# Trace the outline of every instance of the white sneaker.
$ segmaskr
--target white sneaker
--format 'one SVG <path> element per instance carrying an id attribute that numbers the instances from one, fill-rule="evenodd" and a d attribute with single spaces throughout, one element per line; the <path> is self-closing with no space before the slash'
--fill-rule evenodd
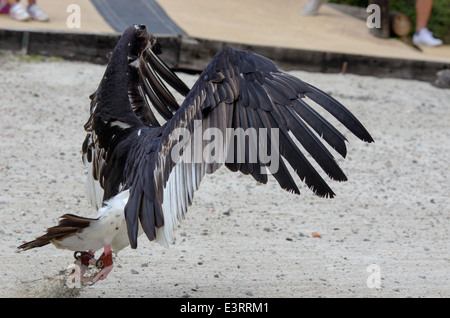
<path id="1" fill-rule="evenodd" d="M 20 21 L 27 21 L 31 19 L 31 17 L 21 3 L 15 3 L 14 5 L 10 7 L 9 11 L 9 15 L 14 19 Z"/>
<path id="2" fill-rule="evenodd" d="M 433 47 L 435 46 L 439 46 L 443 44 L 443 41 L 434 37 L 430 31 L 426 28 L 422 28 L 420 31 L 416 32 L 413 36 L 413 43 L 417 46 L 429 46 Z"/>
<path id="3" fill-rule="evenodd" d="M 49 19 L 48 15 L 39 7 L 35 4 L 28 6 L 27 10 L 29 15 L 35 20 L 37 20 L 43 22 L 48 21 Z"/>

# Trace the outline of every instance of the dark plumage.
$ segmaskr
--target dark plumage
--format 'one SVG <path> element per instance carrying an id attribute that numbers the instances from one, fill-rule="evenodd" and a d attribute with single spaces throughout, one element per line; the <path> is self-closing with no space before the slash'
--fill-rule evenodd
<path id="1" fill-rule="evenodd" d="M 353 114 L 332 97 L 315 87 L 279 70 L 271 60 L 259 55 L 226 47 L 217 53 L 190 90 L 156 55 L 161 50 L 154 37 L 141 25 L 133 25 L 125 31 L 111 56 L 104 76 L 97 90 L 91 97 L 91 115 L 85 126 L 87 135 L 83 145 L 83 160 L 88 170 L 88 189 L 91 201 L 99 210 L 98 222 L 112 214 L 124 208 L 124 231 L 120 230 L 120 241 L 117 250 L 130 243 L 132 248 L 137 248 L 137 239 L 142 230 L 150 240 L 156 239 L 163 243 L 172 241 L 173 230 L 183 218 L 204 175 L 216 171 L 223 163 L 229 170 L 251 175 L 257 182 L 266 183 L 268 179 L 263 167 L 271 168 L 271 164 L 278 160 L 278 168 L 270 172 L 283 189 L 297 194 L 301 193 L 288 168 L 289 164 L 301 180 L 316 194 L 323 197 L 333 197 L 335 194 L 303 153 L 299 145 L 311 156 L 332 180 L 345 181 L 346 177 L 325 145 L 324 141 L 343 157 L 347 154 L 344 136 L 311 106 L 306 103 L 305 98 L 311 99 L 333 116 L 361 140 L 372 143 L 372 137 Z M 197 129 L 203 137 L 210 127 L 223 132 L 223 149 L 214 149 L 223 152 L 223 160 L 210 162 L 203 157 L 195 157 L 196 146 L 194 135 Z M 248 139 L 248 146 L 243 149 L 243 141 L 237 139 L 233 144 L 225 138 L 227 129 L 249 131 L 253 128 L 258 139 Z M 267 161 L 268 152 L 251 153 L 250 145 L 265 139 L 272 161 Z M 44 245 L 52 238 L 47 234 L 33 242 L 22 245 L 23 249 Z M 180 106 L 165 85 L 164 81 L 186 97 Z M 113 232 L 112 237 L 100 239 L 105 246 L 114 246 L 119 234 Z M 179 142 L 186 144 L 182 149 L 184 160 L 174 160 L 173 154 L 180 146 Z M 186 140 L 174 135 L 181 127 L 192 137 Z M 78 231 L 87 235 L 88 228 L 83 222 Z M 167 122 L 158 122 L 156 111 Z M 77 248 L 75 243 L 65 248 Z M 243 150 L 241 160 L 238 153 Z"/>

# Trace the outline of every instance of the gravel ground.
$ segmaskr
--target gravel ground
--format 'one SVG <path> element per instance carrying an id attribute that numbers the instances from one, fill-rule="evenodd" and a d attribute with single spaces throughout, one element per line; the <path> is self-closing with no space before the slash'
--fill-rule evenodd
<path id="1" fill-rule="evenodd" d="M 104 66 L 50 59 L 15 57 L 3 52 L 0 56 L 0 82 L 3 88 L 0 123 L 0 257 L 0 297 L 450 297 L 449 213 L 450 111 L 450 90 L 440 89 L 423 82 L 337 74 L 324 74 L 295 71 L 291 73 L 331 94 L 350 108 L 370 131 L 376 142 L 368 146 L 344 131 L 349 140 L 349 154 L 346 160 L 338 160 L 349 178 L 346 183 L 331 182 L 337 196 L 333 199 L 320 199 L 303 186 L 301 197 L 282 191 L 273 179 L 266 185 L 258 185 L 252 178 L 222 169 L 204 179 L 185 220 L 178 231 L 175 244 L 166 249 L 141 237 L 138 250 L 124 249 L 115 259 L 116 266 L 107 279 L 94 285 L 70 289 L 64 282 L 62 273 L 73 260 L 72 252 L 56 249 L 51 245 L 21 253 L 16 252 L 17 245 L 32 239 L 57 222 L 60 215 L 70 213 L 91 217 L 96 214 L 87 202 L 80 150 L 84 135 L 83 126 L 88 116 L 89 95 L 95 90 L 104 71 Z M 196 76 L 179 74 L 191 86 Z"/>

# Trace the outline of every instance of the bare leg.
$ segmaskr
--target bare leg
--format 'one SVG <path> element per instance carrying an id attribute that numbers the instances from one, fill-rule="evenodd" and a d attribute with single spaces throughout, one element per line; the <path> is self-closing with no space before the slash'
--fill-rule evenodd
<path id="1" fill-rule="evenodd" d="M 427 27 L 428 22 L 431 12 L 433 4 L 433 0 L 417 0 L 416 3 L 416 32 L 420 31 L 422 29 Z"/>
<path id="2" fill-rule="evenodd" d="M 97 262 L 97 265 L 100 261 L 101 263 L 101 271 L 93 278 L 91 282 L 94 283 L 98 281 L 99 280 L 104 280 L 108 275 L 113 268 L 114 267 L 112 257 L 111 245 L 105 245 L 104 248 L 104 252 L 101 256 Z"/>
<path id="3" fill-rule="evenodd" d="M 320 8 L 322 4 L 323 4 L 329 0 L 309 0 L 308 2 L 303 9 L 302 12 L 303 15 L 316 15 Z"/>
<path id="4" fill-rule="evenodd" d="M 443 41 L 434 37 L 427 27 L 430 16 L 432 9 L 433 4 L 433 0 L 416 0 L 416 31 L 413 37 L 413 43 L 418 46 L 438 46 L 443 44 Z"/>
<path id="5" fill-rule="evenodd" d="M 75 251 L 74 256 L 76 259 L 75 263 L 80 269 L 80 276 L 83 277 L 89 265 L 95 265 L 96 261 L 97 261 L 94 256 L 95 252 L 91 250 L 87 251 L 89 252 L 76 252 Z"/>

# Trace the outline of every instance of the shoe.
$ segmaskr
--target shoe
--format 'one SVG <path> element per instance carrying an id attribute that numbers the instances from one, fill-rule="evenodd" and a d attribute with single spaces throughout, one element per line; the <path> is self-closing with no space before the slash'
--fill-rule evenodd
<path id="1" fill-rule="evenodd" d="M 302 14 L 305 15 L 316 15 L 321 5 L 327 2 L 329 0 L 309 0 L 309 1 L 305 6 L 302 11 Z"/>
<path id="2" fill-rule="evenodd" d="M 31 17 L 27 12 L 23 5 L 19 3 L 15 3 L 14 5 L 9 8 L 9 14 L 14 20 L 21 21 L 27 21 L 31 19 Z"/>
<path id="3" fill-rule="evenodd" d="M 39 7 L 35 4 L 28 6 L 27 10 L 29 15 L 35 20 L 39 21 L 44 22 L 48 21 L 49 19 L 48 15 Z"/>
<path id="4" fill-rule="evenodd" d="M 413 43 L 417 46 L 431 46 L 429 47 L 439 46 L 443 44 L 443 41 L 434 37 L 430 31 L 426 28 L 422 28 L 420 31 L 416 32 L 413 36 Z"/>

